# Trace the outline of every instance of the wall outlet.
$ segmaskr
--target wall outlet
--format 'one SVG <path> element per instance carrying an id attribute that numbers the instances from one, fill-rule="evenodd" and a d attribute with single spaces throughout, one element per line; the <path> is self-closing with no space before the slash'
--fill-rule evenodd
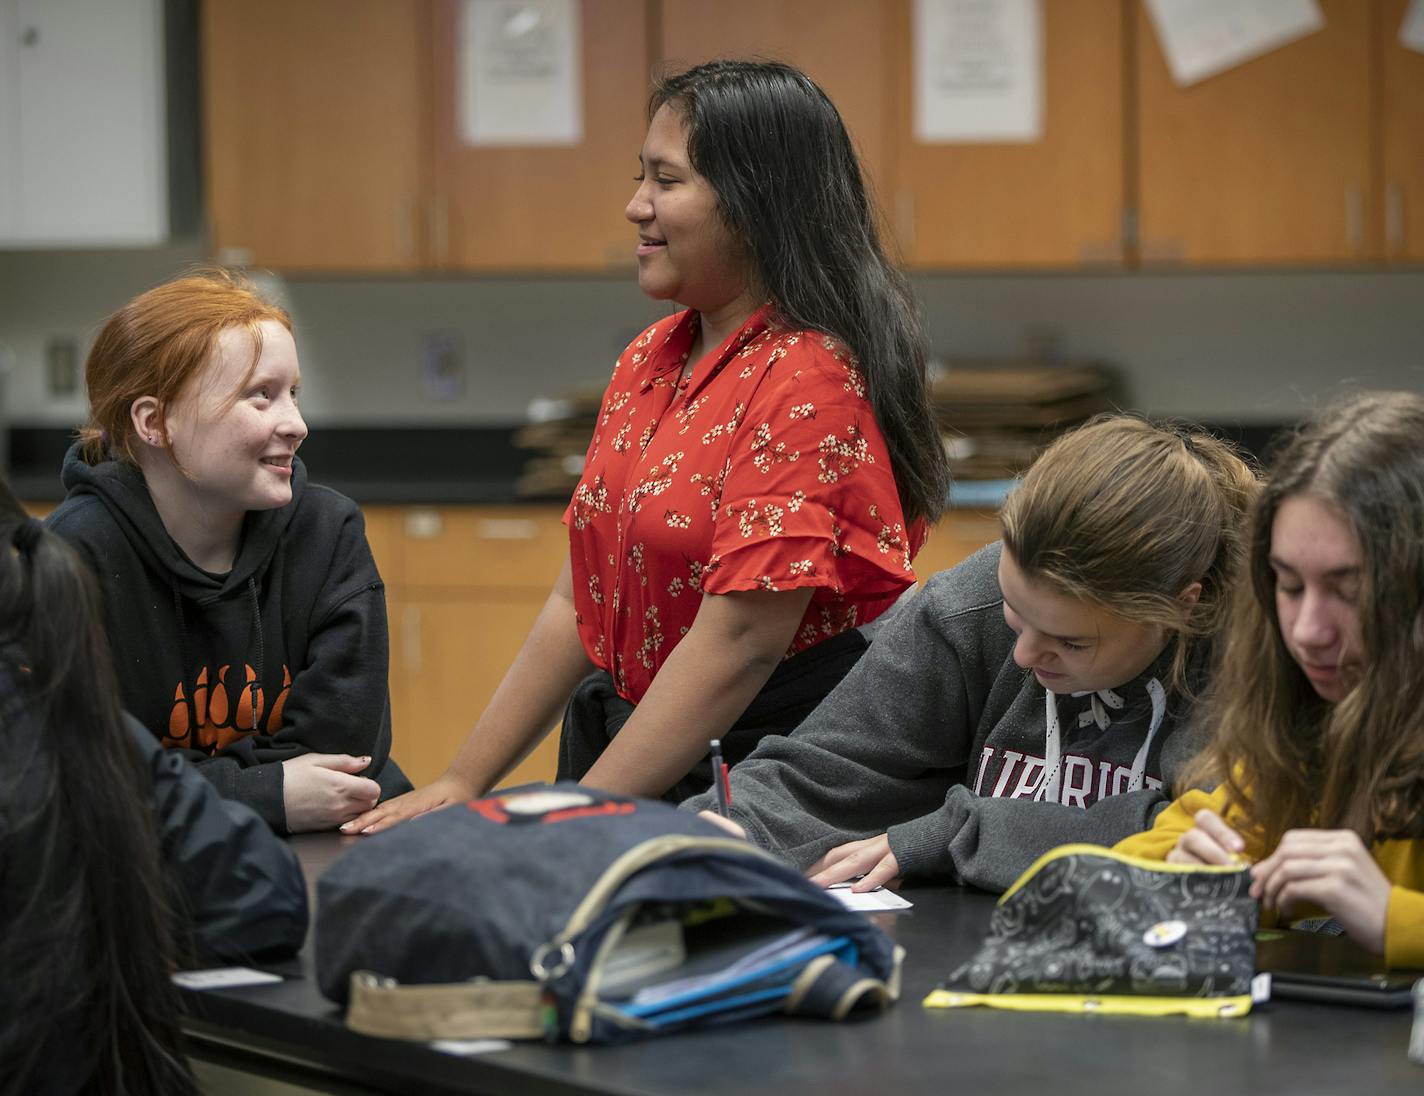
<path id="1" fill-rule="evenodd" d="M 79 393 L 79 367 L 77 342 L 74 338 L 66 336 L 54 336 L 45 343 L 46 383 L 49 398 L 71 398 Z"/>
<path id="2" fill-rule="evenodd" d="M 437 331 L 425 334 L 421 349 L 421 383 L 423 391 L 428 398 L 441 401 L 452 401 L 462 398 L 465 388 L 465 368 L 463 339 L 460 333 L 451 331 Z"/>

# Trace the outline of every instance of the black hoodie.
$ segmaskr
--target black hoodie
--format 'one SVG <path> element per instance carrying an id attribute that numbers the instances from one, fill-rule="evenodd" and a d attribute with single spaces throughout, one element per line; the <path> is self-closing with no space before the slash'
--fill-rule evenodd
<path id="1" fill-rule="evenodd" d="M 387 763 L 391 738 L 388 692 L 388 639 L 383 587 L 365 538 L 363 517 L 355 503 L 335 491 L 307 483 L 304 465 L 294 458 L 291 503 L 278 509 L 247 512 L 236 559 L 228 574 L 215 575 L 198 568 L 166 532 L 138 468 L 115 459 L 87 465 L 75 445 L 66 456 L 61 476 L 67 499 L 47 518 L 47 526 L 82 551 L 102 583 L 107 626 L 125 705 L 166 747 L 182 750 L 222 795 L 253 807 L 276 831 L 287 832 L 281 762 L 304 753 L 342 753 L 373 758 L 366 775 L 377 778 Z"/>

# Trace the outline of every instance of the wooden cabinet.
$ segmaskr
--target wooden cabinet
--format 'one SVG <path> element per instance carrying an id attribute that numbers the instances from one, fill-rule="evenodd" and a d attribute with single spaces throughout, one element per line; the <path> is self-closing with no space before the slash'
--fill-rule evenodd
<path id="1" fill-rule="evenodd" d="M 921 144 L 913 136 L 913 67 L 910 0 L 891 4 L 892 32 L 894 198 L 892 216 L 906 265 L 918 268 L 1066 268 L 1089 264 L 1120 264 L 1123 257 L 1121 228 L 1124 207 L 1123 72 L 1124 0 L 1054 0 L 1043 5 L 1044 107 L 1042 140 L 1031 143 L 979 144 Z"/>
<path id="2" fill-rule="evenodd" d="M 1056 0 L 1045 7 L 1045 134 L 1032 144 L 919 144 L 912 134 L 911 0 L 731 0 L 715 5 L 692 0 L 660 0 L 657 48 L 662 62 L 680 68 L 719 56 L 766 57 L 785 60 L 807 71 L 837 104 L 859 149 L 876 200 L 891 223 L 905 262 L 911 267 L 1058 267 L 1121 262 L 1123 195 L 1123 0 Z"/>
<path id="3" fill-rule="evenodd" d="M 203 5 L 205 156 L 212 235 L 218 258 L 289 271 L 599 271 L 632 267 L 631 232 L 622 218 L 644 131 L 649 72 L 727 55 L 781 57 L 804 68 L 824 86 L 844 115 L 907 267 L 923 270 L 1048 269 L 1418 262 L 1424 253 L 1424 58 L 1396 40 L 1407 0 L 1321 0 L 1325 28 L 1184 89 L 1173 83 L 1141 0 L 1055 0 L 1043 4 L 1044 132 L 1027 143 L 921 144 L 913 134 L 912 0 L 581 0 L 584 141 L 576 147 L 473 147 L 458 134 L 456 74 L 461 0 L 209 0 Z"/>
<path id="4" fill-rule="evenodd" d="M 546 600 L 567 553 L 567 538 L 558 507 L 367 507 L 368 538 L 386 586 L 391 636 L 390 680 L 393 716 L 393 754 L 417 786 L 441 775 L 492 696 Z M 506 780 L 506 784 L 553 778 L 556 767 L 558 735 L 547 736 Z"/>
<path id="5" fill-rule="evenodd" d="M 202 10 L 202 62 L 205 135 L 204 164 L 212 243 L 218 260 L 295 272 L 342 271 L 413 271 L 427 263 L 429 95 L 424 81 L 430 17 L 423 1 L 392 0 L 206 0 Z"/>
<path id="6" fill-rule="evenodd" d="M 1418 263 L 1424 260 L 1424 53 L 1404 47 L 1398 38 L 1409 0 L 1379 0 L 1377 38 L 1380 44 L 1381 98 L 1381 136 L 1383 231 L 1384 258 L 1391 263 Z"/>
<path id="7" fill-rule="evenodd" d="M 214 249 L 220 260 L 275 268 L 286 272 L 460 270 L 601 270 L 634 264 L 633 233 L 623 218 L 643 137 L 649 64 L 647 7 L 643 0 L 585 0 L 582 4 L 584 141 L 573 148 L 477 148 L 464 144 L 457 130 L 455 69 L 459 4 L 450 0 L 207 0 L 203 21 L 207 189 Z"/>
<path id="8" fill-rule="evenodd" d="M 456 0 L 439 0 L 435 7 L 434 62 L 434 266 L 455 270 L 488 271 L 560 270 L 593 271 L 635 266 L 636 232 L 624 218 L 644 137 L 650 63 L 647 6 L 642 0 L 582 0 L 583 143 L 567 147 L 477 147 L 465 144 L 458 133 L 456 72 L 459 6 Z"/>
<path id="9" fill-rule="evenodd" d="M 1320 0 L 1325 28 L 1186 88 L 1173 83 L 1147 13 L 1137 7 L 1135 147 L 1142 264 L 1185 263 L 1196 265 L 1273 264 L 1353 264 L 1380 255 L 1377 204 L 1372 178 L 1371 25 L 1373 5 L 1353 0 Z"/>
<path id="10" fill-rule="evenodd" d="M 822 87 L 841 113 L 878 200 L 884 202 L 887 194 L 891 139 L 888 130 L 890 25 L 886 0 L 760 0 L 660 0 L 658 50 L 660 62 L 676 71 L 716 58 L 775 59 L 800 67 Z"/>
<path id="11" fill-rule="evenodd" d="M 921 585 L 936 573 L 955 566 L 984 546 L 1000 538 L 1000 529 L 996 510 L 953 509 L 947 511 L 933 530 L 930 537 L 914 561 L 916 575 Z"/>

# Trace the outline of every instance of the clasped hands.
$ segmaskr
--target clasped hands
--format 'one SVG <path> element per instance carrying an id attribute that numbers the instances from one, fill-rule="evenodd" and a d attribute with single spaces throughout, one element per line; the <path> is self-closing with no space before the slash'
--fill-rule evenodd
<path id="1" fill-rule="evenodd" d="M 1356 832 L 1347 830 L 1294 829 L 1287 831 L 1273 853 L 1251 866 L 1251 896 L 1286 915 L 1306 902 L 1321 907 L 1339 922 L 1349 936 L 1376 953 L 1382 953 L 1391 885 Z M 1213 811 L 1203 808 L 1193 816 L 1195 827 L 1184 834 L 1166 858 L 1171 863 L 1227 865 L 1240 862 L 1245 846 L 1244 839 Z"/>

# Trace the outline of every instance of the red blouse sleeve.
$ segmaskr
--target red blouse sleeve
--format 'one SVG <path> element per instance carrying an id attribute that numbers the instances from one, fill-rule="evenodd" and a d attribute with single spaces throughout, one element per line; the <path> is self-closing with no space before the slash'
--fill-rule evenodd
<path id="1" fill-rule="evenodd" d="M 800 333 L 780 337 L 768 375 L 751 400 L 731 450 L 703 590 L 712 594 L 743 590 L 824 587 L 832 594 L 852 600 L 885 598 L 914 583 L 907 533 L 885 444 L 866 394 L 864 379 L 842 346 L 820 334 Z"/>

